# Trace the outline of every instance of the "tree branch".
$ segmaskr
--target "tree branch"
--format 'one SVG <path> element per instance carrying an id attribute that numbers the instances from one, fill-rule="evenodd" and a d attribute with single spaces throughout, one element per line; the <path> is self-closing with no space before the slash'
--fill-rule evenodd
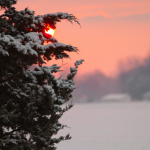
<path id="1" fill-rule="evenodd" d="M 17 12 L 13 13 L 15 14 L 4 14 L 0 16 L 0 18 L 5 17 L 3 16 L 10 17 L 11 17 L 17 14 Z"/>
<path id="2" fill-rule="evenodd" d="M 14 130 L 10 132 L 8 132 L 2 135 L 2 137 L 12 134 L 13 132 L 22 130 L 22 127 L 19 128 Z"/>

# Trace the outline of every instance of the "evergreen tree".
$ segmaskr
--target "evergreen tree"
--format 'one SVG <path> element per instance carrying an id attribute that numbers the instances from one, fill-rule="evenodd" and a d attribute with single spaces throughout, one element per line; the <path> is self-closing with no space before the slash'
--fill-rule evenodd
<path id="1" fill-rule="evenodd" d="M 67 140 L 71 138 L 69 134 L 58 138 L 52 138 L 55 134 L 66 126 L 59 122 L 60 117 L 73 106 L 73 104 L 67 105 L 64 109 L 61 105 L 68 101 L 72 97 L 72 93 L 75 88 L 73 79 L 77 72 L 78 65 L 80 65 L 83 61 L 82 59 L 75 62 L 75 67 L 71 67 L 67 79 L 55 78 L 54 73 L 59 71 L 60 67 L 55 64 L 49 67 L 42 65 L 53 58 L 58 59 L 69 58 L 69 55 L 65 52 L 78 52 L 77 48 L 67 44 L 60 43 L 53 37 L 45 32 L 50 27 L 55 30 L 56 26 L 56 23 L 61 21 L 63 19 L 67 19 L 72 23 L 73 21 L 79 24 L 78 20 L 72 14 L 57 12 L 59 13 L 34 16 L 34 11 L 32 11 L 27 8 L 21 11 L 17 11 L 12 5 L 16 3 L 16 0 L 1 0 L 0 3 L 1 8 L 5 10 L 4 14 L 0 16 L 0 150 L 55 150 L 56 148 L 54 144 L 63 140 Z M 33 71 L 28 68 L 34 64 L 38 64 Z M 51 42 L 50 44 L 44 45 L 44 41 Z"/>

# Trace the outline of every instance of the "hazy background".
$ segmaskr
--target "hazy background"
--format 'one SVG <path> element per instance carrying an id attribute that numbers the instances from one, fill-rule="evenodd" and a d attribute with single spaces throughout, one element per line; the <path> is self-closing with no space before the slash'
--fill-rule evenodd
<path id="1" fill-rule="evenodd" d="M 86 101 L 90 102 L 92 101 L 96 101 L 108 94 L 128 93 L 133 100 L 142 100 L 144 95 L 150 91 L 150 54 L 149 56 L 150 48 L 150 0 L 82 0 L 78 1 L 68 0 L 18 0 L 16 7 L 19 11 L 26 7 L 35 11 L 36 15 L 42 15 L 47 13 L 66 12 L 73 14 L 78 18 L 81 24 L 81 27 L 77 24 L 72 25 L 71 23 L 65 20 L 57 24 L 57 28 L 54 36 L 59 42 L 76 46 L 80 51 L 78 54 L 74 53 L 70 53 L 71 60 L 50 61 L 45 65 L 51 65 L 55 63 L 62 66 L 63 71 L 58 76 L 66 77 L 66 74 L 69 73 L 69 67 L 73 65 L 76 60 L 83 59 L 86 61 L 79 67 L 78 74 L 75 79 L 77 88 L 74 92 L 73 102 Z"/>
<path id="2" fill-rule="evenodd" d="M 138 59 L 134 57 L 129 58 L 124 61 L 119 62 L 118 69 L 118 73 L 115 77 L 107 76 L 103 73 L 98 70 L 92 73 L 87 74 L 78 79 L 79 78 L 76 79 L 77 87 L 79 87 L 74 92 L 74 96 L 78 98 L 76 99 L 81 102 L 83 98 L 85 102 L 86 101 L 90 102 L 95 101 L 100 101 L 100 97 L 101 98 L 106 95 L 113 94 L 114 96 L 113 95 L 114 99 L 116 94 L 122 95 L 119 93 L 122 93 L 130 95 L 132 101 L 133 100 L 150 100 L 150 55 L 143 59 Z M 120 99 L 124 98 L 121 95 Z"/>

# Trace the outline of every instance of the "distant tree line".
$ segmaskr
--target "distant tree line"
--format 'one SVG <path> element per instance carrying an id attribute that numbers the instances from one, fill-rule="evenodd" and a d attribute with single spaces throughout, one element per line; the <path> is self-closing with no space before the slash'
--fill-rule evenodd
<path id="1" fill-rule="evenodd" d="M 149 54 L 146 58 L 142 59 L 143 60 L 133 57 L 129 58 L 124 62 L 120 62 L 118 66 L 118 75 L 115 77 L 109 77 L 105 75 L 101 72 L 99 71 L 95 71 L 95 73 L 91 74 L 85 75 L 79 79 L 76 79 L 76 83 L 77 87 L 81 90 L 76 89 L 74 92 L 74 101 L 79 101 L 84 97 L 86 96 L 88 101 L 90 102 L 98 100 L 103 96 L 108 94 L 117 93 L 126 93 L 130 95 L 132 99 L 137 100 L 142 100 L 143 95 L 148 92 L 150 91 L 150 56 Z"/>
<path id="2" fill-rule="evenodd" d="M 132 69 L 121 71 L 120 72 L 117 78 L 120 85 L 121 89 L 122 92 L 127 93 L 131 95 L 132 99 L 141 100 L 144 94 L 150 91 L 150 55 L 141 61 L 137 59 L 137 60 L 132 62 L 131 64 L 129 61 L 128 66 L 131 65 L 132 67 L 133 62 L 135 62 Z M 124 67 L 123 65 L 122 68 Z"/>

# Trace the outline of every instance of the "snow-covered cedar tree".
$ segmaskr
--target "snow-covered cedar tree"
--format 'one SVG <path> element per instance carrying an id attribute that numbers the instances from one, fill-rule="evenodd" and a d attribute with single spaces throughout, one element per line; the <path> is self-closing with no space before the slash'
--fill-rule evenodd
<path id="1" fill-rule="evenodd" d="M 0 0 L 0 6 L 5 12 L 0 17 L 0 150 L 56 150 L 55 144 L 61 141 L 71 139 L 70 134 L 56 138 L 52 136 L 56 134 L 67 125 L 64 125 L 59 122 L 59 118 L 74 105 L 72 104 L 66 105 L 66 107 L 60 106 L 72 98 L 72 93 L 75 88 L 73 79 L 77 72 L 78 65 L 80 65 L 83 61 L 82 59 L 75 62 L 75 67 L 71 67 L 67 79 L 55 78 L 54 73 L 59 71 L 60 67 L 55 64 L 51 66 L 41 66 L 53 57 L 56 59 L 70 58 L 66 52 L 78 52 L 77 48 L 67 44 L 60 43 L 53 37 L 45 33 L 44 30 L 49 26 L 54 29 L 56 28 L 56 23 L 61 21 L 62 19 L 66 19 L 72 23 L 73 21 L 79 24 L 78 20 L 72 14 L 57 12 L 59 13 L 34 16 L 34 11 L 32 11 L 27 8 L 21 11 L 17 11 L 12 5 L 16 3 L 16 0 Z M 38 64 L 33 71 L 28 68 L 34 64 Z M 51 44 L 44 45 L 45 40 Z"/>

